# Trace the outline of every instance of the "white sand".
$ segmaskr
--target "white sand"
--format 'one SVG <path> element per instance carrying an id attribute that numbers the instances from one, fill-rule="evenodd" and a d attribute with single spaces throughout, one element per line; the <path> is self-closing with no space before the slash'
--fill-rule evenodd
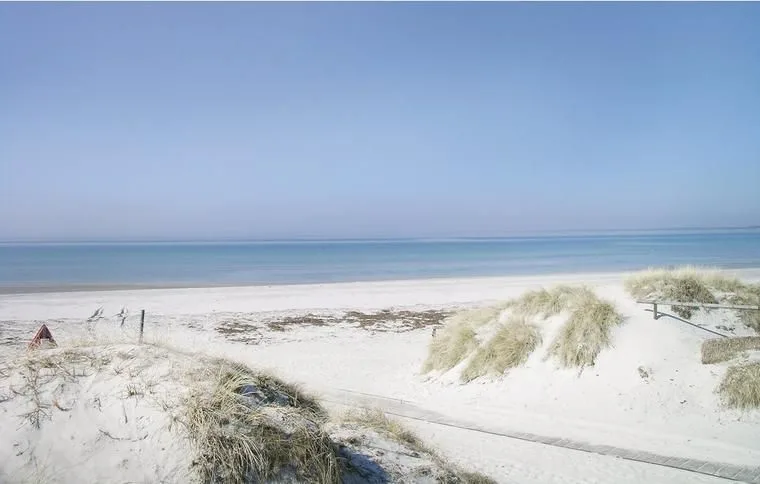
<path id="1" fill-rule="evenodd" d="M 700 343 L 711 335 L 668 318 L 655 319 L 622 291 L 621 274 L 585 275 L 386 282 L 231 288 L 138 290 L 0 296 L 0 341 L 20 345 L 44 321 L 61 344 L 87 338 L 135 341 L 140 309 L 147 309 L 146 338 L 186 350 L 225 356 L 254 366 L 270 368 L 284 378 L 298 381 L 331 400 L 342 399 L 349 404 L 354 391 L 369 394 L 379 403 L 385 398 L 400 399 L 415 407 L 492 429 L 530 432 L 683 457 L 747 465 L 760 463 L 760 412 L 741 413 L 723 408 L 714 392 L 727 365 L 701 365 L 699 357 Z M 370 331 L 342 323 L 325 327 L 301 326 L 282 332 L 270 331 L 264 323 L 268 320 L 311 312 L 334 315 L 352 309 L 454 307 L 510 298 L 526 290 L 562 282 L 582 282 L 594 286 L 601 296 L 613 299 L 627 321 L 613 332 L 614 348 L 602 351 L 595 366 L 582 372 L 561 369 L 535 354 L 525 366 L 496 381 L 463 385 L 418 374 L 430 339 L 430 328 L 401 333 Z M 716 479 L 667 468 L 417 422 L 410 424 L 464 467 L 484 472 L 501 482 L 720 482 Z M 241 321 L 257 331 L 256 344 L 233 342 L 215 330 L 222 322 Z M 125 305 L 131 313 L 122 330 L 113 316 Z M 92 324 L 82 322 L 101 305 L 107 318 Z M 760 280 L 760 270 L 738 272 L 743 279 Z M 651 370 L 651 378 L 642 379 L 637 369 L 641 366 Z M 714 326 L 722 322 L 719 315 L 706 322 Z"/>

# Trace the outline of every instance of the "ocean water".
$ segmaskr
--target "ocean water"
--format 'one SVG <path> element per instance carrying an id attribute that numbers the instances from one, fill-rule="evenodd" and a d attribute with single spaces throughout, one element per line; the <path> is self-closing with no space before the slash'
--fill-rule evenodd
<path id="1" fill-rule="evenodd" d="M 494 239 L 425 241 L 421 240 L 215 243 L 0 244 L 0 291 L 11 292 L 27 289 L 109 286 L 189 286 L 249 284 L 280 284 L 476 276 L 489 276 L 633 270 L 654 266 L 693 264 L 733 268 L 760 267 L 760 230 L 723 232 L 631 234 L 580 236 L 524 237 Z"/>

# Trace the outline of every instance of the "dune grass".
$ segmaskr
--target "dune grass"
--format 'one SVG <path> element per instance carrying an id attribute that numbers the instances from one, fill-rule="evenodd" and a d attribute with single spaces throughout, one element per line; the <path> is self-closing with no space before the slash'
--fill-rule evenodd
<path id="1" fill-rule="evenodd" d="M 447 460 L 443 458 L 433 449 L 425 444 L 418 436 L 395 419 L 390 418 L 384 413 L 377 409 L 364 409 L 346 412 L 341 419 L 345 422 L 352 422 L 373 430 L 416 452 L 429 455 L 444 471 L 443 475 L 439 476 L 436 482 L 441 482 L 447 484 L 497 484 L 494 480 L 480 473 L 465 471 L 453 465 Z"/>
<path id="2" fill-rule="evenodd" d="M 492 306 L 461 311 L 453 315 L 445 320 L 445 326 L 429 344 L 428 356 L 423 365 L 422 372 L 426 373 L 434 370 L 447 371 L 454 367 L 475 351 L 478 345 L 476 338 L 476 329 L 490 323 L 496 323 L 505 305 Z"/>
<path id="3" fill-rule="evenodd" d="M 260 372 L 254 373 L 244 366 L 236 364 L 231 364 L 233 374 L 248 375 L 254 385 L 270 395 L 270 400 L 273 395 L 287 397 L 287 405 L 298 409 L 300 412 L 308 412 L 313 420 L 318 421 L 325 421 L 327 418 L 327 413 L 315 397 L 303 391 L 300 386 L 286 382 L 266 372 Z M 229 363 L 222 360 L 216 363 L 222 365 Z"/>
<path id="4" fill-rule="evenodd" d="M 533 323 L 565 312 L 569 313 L 569 318 L 553 341 L 548 356 L 555 356 L 565 367 L 581 367 L 593 365 L 599 352 L 610 345 L 610 329 L 624 320 L 612 304 L 598 298 L 594 291 L 584 286 L 571 286 L 562 285 L 549 289 L 541 289 L 527 292 L 520 297 L 493 307 L 459 313 L 448 319 L 448 324 L 430 344 L 428 356 L 423 366 L 423 373 L 435 370 L 448 371 L 466 359 L 470 358 L 459 377 L 464 383 L 488 374 L 500 375 L 509 369 L 525 363 L 532 352 L 541 345 L 542 339 L 540 328 Z M 477 329 L 487 325 L 501 325 L 494 331 L 487 330 L 488 338 L 479 341 Z M 510 319 L 505 323 L 500 323 L 500 316 L 505 309 L 509 311 Z"/>
<path id="5" fill-rule="evenodd" d="M 725 299 L 729 304 L 760 306 L 760 284 L 745 284 L 735 292 L 728 295 Z M 744 310 L 738 312 L 739 319 L 742 323 L 760 333 L 760 311 L 756 310 Z"/>
<path id="6" fill-rule="evenodd" d="M 583 367 L 593 365 L 599 352 L 610 345 L 610 330 L 623 321 L 622 315 L 617 312 L 613 304 L 599 299 L 595 294 L 591 293 L 586 295 L 576 302 L 568 320 L 559 331 L 549 349 L 549 355 L 557 358 L 564 367 Z"/>
<path id="7" fill-rule="evenodd" d="M 507 369 L 514 368 L 526 362 L 530 354 L 540 345 L 542 339 L 539 330 L 535 325 L 529 324 L 523 319 L 514 319 L 501 326 L 495 334 L 483 345 L 477 350 L 461 374 L 462 381 L 467 382 L 487 374 L 502 375 Z"/>
<path id="8" fill-rule="evenodd" d="M 710 339 L 703 342 L 701 349 L 702 364 L 712 364 L 731 360 L 741 353 L 751 350 L 760 350 L 760 337 L 756 336 L 738 337 Z"/>
<path id="9" fill-rule="evenodd" d="M 565 367 L 581 367 L 593 365 L 599 352 L 610 345 L 610 329 L 624 320 L 611 303 L 599 299 L 592 290 L 584 286 L 571 286 L 561 285 L 550 289 L 542 289 L 529 292 L 508 304 L 514 314 L 529 318 L 538 316 L 546 318 L 567 311 L 570 315 L 568 320 L 560 330 L 549 349 L 549 356 L 555 356 Z"/>
<path id="10" fill-rule="evenodd" d="M 527 292 L 520 297 L 507 303 L 507 307 L 512 310 L 512 314 L 529 318 L 540 316 L 545 318 L 553 316 L 565 310 L 570 310 L 579 301 L 594 294 L 591 290 L 583 286 L 574 286 L 560 285 L 550 289 L 541 289 Z"/>
<path id="11" fill-rule="evenodd" d="M 435 370 L 448 371 L 463 360 L 476 349 L 478 344 L 475 338 L 476 332 L 470 327 L 463 324 L 460 324 L 446 327 L 434 337 L 429 345 L 428 357 L 424 363 L 422 371 L 425 373 Z"/>
<path id="12" fill-rule="evenodd" d="M 364 427 L 369 428 L 388 437 L 392 440 L 409 448 L 414 451 L 428 453 L 433 451 L 426 446 L 418 436 L 402 425 L 397 420 L 389 418 L 386 414 L 377 409 L 363 409 L 361 410 L 353 410 L 346 412 L 341 418 L 345 422 L 357 423 Z"/>
<path id="13" fill-rule="evenodd" d="M 636 299 L 660 298 L 669 300 L 698 303 L 721 303 L 743 305 L 760 305 L 760 285 L 745 283 L 734 277 L 729 276 L 716 269 L 688 266 L 675 269 L 651 269 L 631 275 L 625 282 L 625 289 Z M 760 311 L 752 311 L 742 310 L 737 313 L 744 324 L 760 332 Z M 698 309 L 689 307 L 675 306 L 671 309 L 679 316 L 686 319 L 691 318 Z"/>
<path id="14" fill-rule="evenodd" d="M 742 409 L 751 409 L 760 408 L 760 362 L 755 362 L 729 367 L 725 376 L 718 389 L 718 392 L 721 396 L 724 402 L 728 407 Z"/>
<path id="15" fill-rule="evenodd" d="M 306 402 L 305 406 L 281 407 L 286 421 L 271 416 L 266 405 L 251 405 L 240 390 L 252 385 L 266 395 L 276 395 L 291 387 L 270 376 L 261 377 L 243 366 L 219 363 L 207 373 L 212 382 L 210 389 L 199 384 L 188 396 L 184 421 L 189 436 L 198 451 L 195 466 L 203 482 L 213 483 L 220 482 L 239 484 L 250 482 L 263 482 L 279 476 L 283 472 L 294 473 L 297 478 L 311 482 L 328 483 L 340 483 L 340 470 L 334 445 L 318 424 L 307 418 L 314 413 L 316 403 L 302 395 L 288 394 L 287 399 L 292 402 Z"/>
<path id="16" fill-rule="evenodd" d="M 493 322 L 497 321 L 507 305 L 501 302 L 500 304 L 458 311 L 444 320 L 444 324 L 459 325 L 464 325 L 476 329 Z"/>
<path id="17" fill-rule="evenodd" d="M 650 269 L 630 276 L 625 282 L 625 288 L 632 296 L 639 299 L 660 298 L 667 300 L 700 303 L 717 303 L 718 300 L 713 293 L 713 289 L 723 291 L 734 290 L 741 284 L 738 280 L 724 276 L 718 271 L 688 266 L 677 269 Z M 675 306 L 671 309 L 680 317 L 688 319 L 692 317 L 696 308 Z"/>
<path id="18" fill-rule="evenodd" d="M 706 267 L 684 266 L 679 268 L 667 269 L 648 269 L 634 274 L 628 277 L 625 282 L 625 287 L 633 297 L 642 298 L 658 295 L 668 286 L 677 285 L 685 281 L 693 281 L 713 290 L 727 293 L 738 292 L 745 284 L 736 278 L 729 276 L 717 269 Z"/>

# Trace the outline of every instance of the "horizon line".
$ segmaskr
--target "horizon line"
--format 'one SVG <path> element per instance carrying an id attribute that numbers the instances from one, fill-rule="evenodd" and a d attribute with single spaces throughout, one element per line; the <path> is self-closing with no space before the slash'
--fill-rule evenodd
<path id="1" fill-rule="evenodd" d="M 721 226 L 717 227 L 699 226 L 667 228 L 607 229 L 577 229 L 516 232 L 510 235 L 479 236 L 475 235 L 447 236 L 410 236 L 388 237 L 288 237 L 271 238 L 239 237 L 202 238 L 175 238 L 165 237 L 143 238 L 99 238 L 83 239 L 71 238 L 29 239 L 20 238 L 16 239 L 0 239 L 0 244 L 4 245 L 19 244 L 98 244 L 141 243 L 271 243 L 294 242 L 324 242 L 423 241 L 494 240 L 588 235 L 611 235 L 617 233 L 649 233 L 700 231 L 706 232 L 715 231 L 726 231 L 755 230 L 760 229 L 760 225 L 745 225 L 743 226 Z"/>

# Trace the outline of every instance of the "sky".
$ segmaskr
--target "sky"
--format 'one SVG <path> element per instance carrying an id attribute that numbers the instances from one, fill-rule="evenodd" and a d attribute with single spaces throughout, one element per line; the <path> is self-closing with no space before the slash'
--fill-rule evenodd
<path id="1" fill-rule="evenodd" d="M 760 3 L 112 3 L 0 3 L 0 240 L 344 238 L 495 236 L 553 231 L 760 225 Z"/>

